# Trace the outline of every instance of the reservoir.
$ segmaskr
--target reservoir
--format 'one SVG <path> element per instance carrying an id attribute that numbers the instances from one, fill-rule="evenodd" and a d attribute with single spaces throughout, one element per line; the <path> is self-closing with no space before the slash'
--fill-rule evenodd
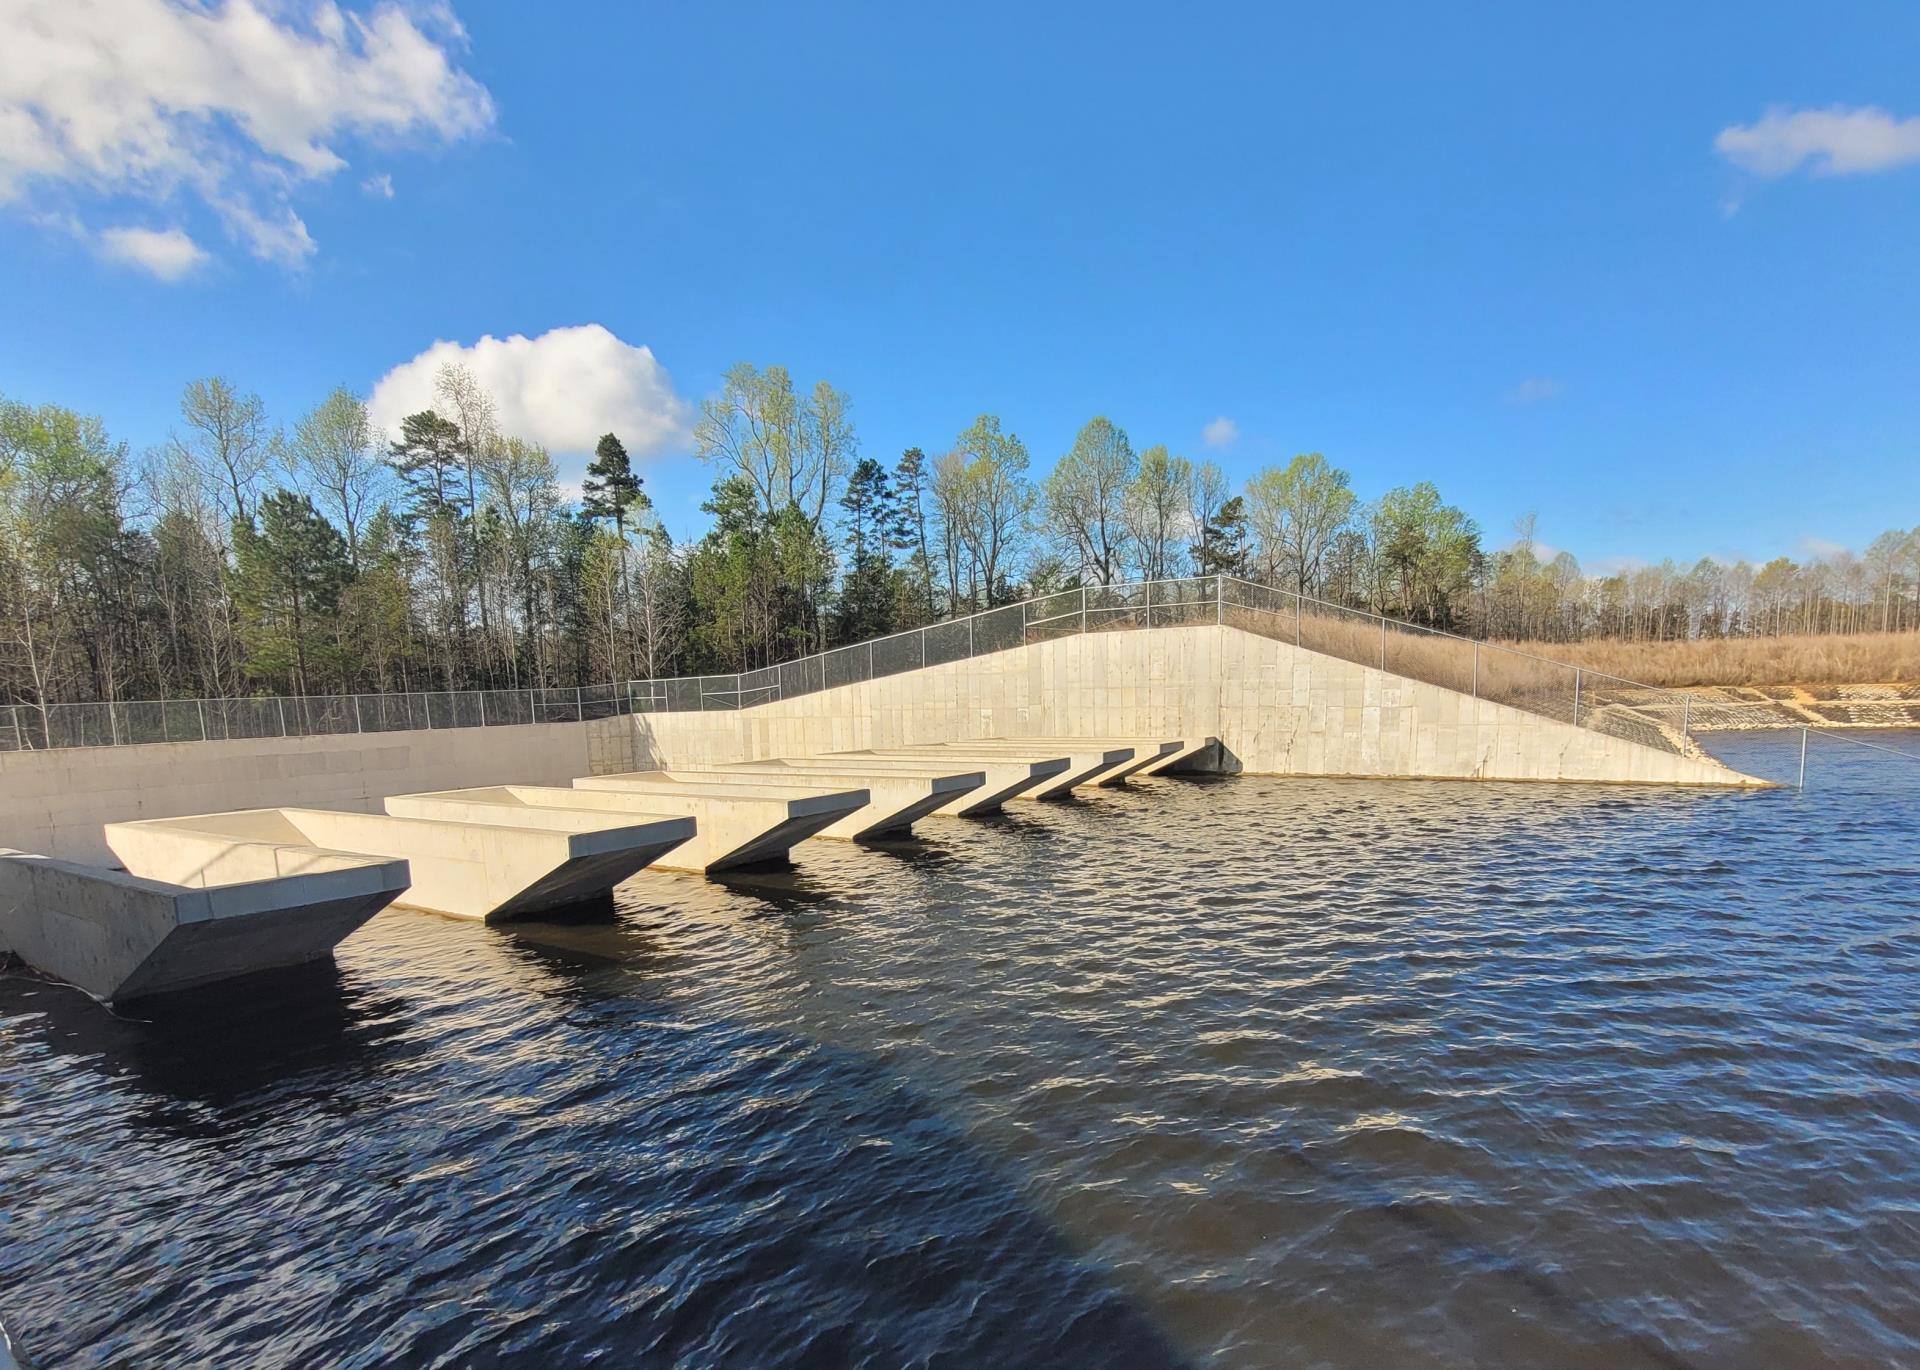
<path id="1" fill-rule="evenodd" d="M 1805 792 L 1275 778 L 1164 778 L 981 820 L 939 820 L 874 847 L 809 841 L 790 870 L 718 880 L 650 871 L 622 886 L 612 918 L 483 926 L 393 909 L 341 945 L 336 964 L 111 1014 L 70 990 L 14 974 L 0 980 L 0 1318 L 36 1365 L 724 1365 L 1813 1367 L 1920 1363 L 1920 764 L 1818 740 Z M 1712 749 L 1735 768 L 1790 780 L 1799 734 L 1726 735 Z M 1874 741 L 1920 752 L 1920 735 L 1882 732 Z"/>

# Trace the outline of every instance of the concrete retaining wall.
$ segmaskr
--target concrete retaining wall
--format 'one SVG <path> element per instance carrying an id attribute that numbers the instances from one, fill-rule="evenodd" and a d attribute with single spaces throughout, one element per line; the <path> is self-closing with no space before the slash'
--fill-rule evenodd
<path id="1" fill-rule="evenodd" d="M 1220 737 L 1227 769 L 1274 774 L 1740 785 L 1746 778 L 1709 760 L 1683 757 L 1226 627 L 1208 625 L 1075 636 L 734 712 L 638 715 L 634 719 L 639 767 L 671 767 L 993 737 Z"/>
<path id="2" fill-rule="evenodd" d="M 633 729 L 625 717 L 587 722 L 300 738 L 161 744 L 0 754 L 0 845 L 76 861 L 113 863 L 100 828 L 110 822 L 288 805 L 340 808 L 377 813 L 386 794 L 512 782 L 568 785 L 575 776 L 633 769 Z"/>
<path id="3" fill-rule="evenodd" d="M 111 861 L 100 827 L 108 822 L 286 805 L 378 810 L 385 795 L 510 783 L 568 785 L 575 777 L 996 737 L 1220 737 L 1227 769 L 1278 774 L 1728 784 L 1745 778 L 1710 761 L 1684 758 L 1218 625 L 1076 636 L 735 712 L 652 714 L 575 723 L 0 754 L 0 845 L 89 863 Z"/>

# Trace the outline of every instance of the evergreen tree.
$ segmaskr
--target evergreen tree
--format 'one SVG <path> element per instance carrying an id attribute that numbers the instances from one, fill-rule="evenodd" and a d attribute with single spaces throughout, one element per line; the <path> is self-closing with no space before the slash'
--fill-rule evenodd
<path id="1" fill-rule="evenodd" d="M 242 616 L 241 636 L 248 650 L 247 667 L 256 675 L 289 679 L 294 694 L 310 693 L 316 664 L 339 665 L 336 618 L 342 593 L 352 576 L 345 538 L 317 512 L 308 496 L 277 490 L 258 503 L 258 526 L 253 518 L 236 518 L 233 525 L 234 597 Z"/>
<path id="2" fill-rule="evenodd" d="M 613 519 L 617 535 L 624 541 L 630 509 L 637 504 L 640 510 L 651 508 L 651 502 L 641 489 L 643 480 L 633 472 L 628 452 L 615 434 L 607 432 L 597 442 L 594 461 L 588 466 L 582 488 L 584 513 L 592 519 Z"/>
<path id="3" fill-rule="evenodd" d="M 1248 542 L 1248 520 L 1243 497 L 1235 496 L 1221 503 L 1213 518 L 1205 525 L 1203 539 L 1192 548 L 1197 575 L 1224 575 L 1246 578 L 1250 571 L 1250 552 Z"/>
<path id="4" fill-rule="evenodd" d="M 910 530 L 891 487 L 886 469 L 872 458 L 863 458 L 855 465 L 840 503 L 847 516 L 848 569 L 844 578 L 835 623 L 835 635 L 841 643 L 861 641 L 893 631 L 897 597 L 892 552 L 907 541 Z"/>
<path id="5" fill-rule="evenodd" d="M 466 505 L 456 477 L 465 468 L 459 427 L 430 409 L 403 418 L 401 438 L 390 444 L 389 460 L 407 484 L 413 498 L 412 514 L 423 519 L 447 511 L 457 517 Z"/>

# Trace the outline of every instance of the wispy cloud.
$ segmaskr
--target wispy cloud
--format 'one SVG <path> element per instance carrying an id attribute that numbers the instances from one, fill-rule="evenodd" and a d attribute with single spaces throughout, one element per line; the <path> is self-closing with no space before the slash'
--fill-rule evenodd
<path id="1" fill-rule="evenodd" d="M 0 205 L 14 204 L 31 219 L 55 212 L 85 219 L 88 205 L 114 199 L 176 209 L 181 197 L 196 199 L 252 256 L 297 267 L 316 247 L 293 203 L 297 190 L 342 171 L 354 139 L 454 141 L 490 127 L 495 111 L 489 92 L 455 64 L 466 37 L 446 5 L 381 0 L 359 13 L 326 0 L 298 6 L 285 0 L 208 0 L 190 5 L 167 0 L 6 0 L 0 56 Z"/>
<path id="2" fill-rule="evenodd" d="M 1799 540 L 1798 549 L 1805 556 L 1811 559 L 1825 561 L 1844 554 L 1851 555 L 1853 550 L 1843 544 L 1813 535 L 1806 535 Z"/>
<path id="3" fill-rule="evenodd" d="M 1559 397 L 1564 391 L 1563 383 L 1555 379 L 1543 377 L 1534 377 L 1525 379 L 1505 392 L 1503 399 L 1507 404 L 1521 406 L 1540 404 Z"/>
<path id="4" fill-rule="evenodd" d="M 179 228 L 158 230 L 136 227 L 111 227 L 101 231 L 93 240 L 102 257 L 146 272 L 163 281 L 177 281 L 205 262 L 209 256 L 189 235 Z"/>
<path id="5" fill-rule="evenodd" d="M 361 184 L 362 191 L 375 198 L 392 199 L 395 193 L 392 177 L 388 172 L 368 177 Z"/>
<path id="6" fill-rule="evenodd" d="M 1897 118 L 1880 108 L 1835 106 L 1822 109 L 1771 108 L 1755 123 L 1725 127 L 1715 138 L 1715 149 L 1732 164 L 1762 179 L 1779 178 L 1804 168 L 1816 176 L 1872 174 L 1920 161 L 1920 117 Z"/>
<path id="7" fill-rule="evenodd" d="M 1202 441 L 1205 446 L 1212 449 L 1222 449 L 1230 446 L 1238 439 L 1240 431 L 1236 422 L 1229 417 L 1220 416 L 1205 424 L 1202 430 Z"/>

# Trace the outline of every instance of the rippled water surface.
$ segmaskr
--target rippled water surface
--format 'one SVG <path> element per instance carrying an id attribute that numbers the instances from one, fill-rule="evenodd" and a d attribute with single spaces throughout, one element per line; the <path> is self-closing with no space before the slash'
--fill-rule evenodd
<path id="1" fill-rule="evenodd" d="M 121 1022 L 69 991 L 14 976 L 0 983 L 0 1316 L 39 1364 L 1042 1365 L 1729 1367 L 1920 1364 L 1920 766 L 1863 753 L 1822 758 L 1807 794 L 1267 779 L 1163 780 L 991 821 L 935 820 L 921 839 L 874 850 L 810 842 L 792 872 L 723 884 L 651 874 L 624 887 L 614 920 L 491 929 L 390 911 L 345 945 L 335 965 L 233 997 L 201 994 Z M 1735 764 L 1790 773 L 1798 739 L 1756 736 L 1722 745 Z"/>

